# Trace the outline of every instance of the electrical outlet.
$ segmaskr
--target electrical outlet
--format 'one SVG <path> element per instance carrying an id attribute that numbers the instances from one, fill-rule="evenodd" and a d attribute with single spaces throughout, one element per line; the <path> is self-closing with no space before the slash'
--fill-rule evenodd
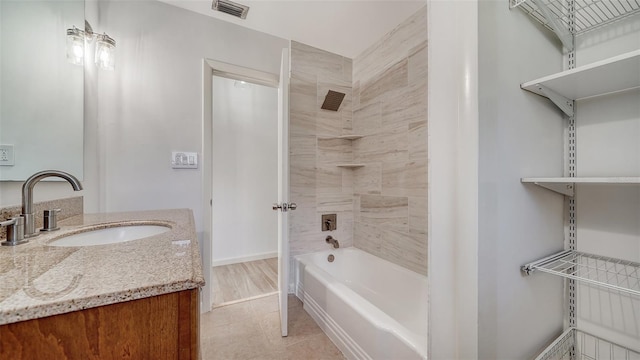
<path id="1" fill-rule="evenodd" d="M 14 152 L 14 146 L 12 145 L 0 145 L 0 166 L 11 166 L 15 165 Z"/>

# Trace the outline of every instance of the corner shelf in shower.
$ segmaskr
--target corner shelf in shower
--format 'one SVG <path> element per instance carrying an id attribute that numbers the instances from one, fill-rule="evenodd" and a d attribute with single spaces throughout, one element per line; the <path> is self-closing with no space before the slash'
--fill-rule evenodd
<path id="1" fill-rule="evenodd" d="M 353 169 L 363 167 L 366 165 L 364 164 L 338 164 L 335 166 L 342 168 L 346 168 Z"/>
<path id="2" fill-rule="evenodd" d="M 569 196 L 574 196 L 575 184 L 614 185 L 640 185 L 640 177 L 552 177 L 544 178 L 522 178 L 520 182 L 534 184 L 561 194 Z"/>
<path id="3" fill-rule="evenodd" d="M 578 329 L 570 327 L 545 349 L 535 360 L 570 359 L 597 359 L 601 360 L 630 359 L 640 358 L 640 353 L 609 341 L 582 331 Z"/>
<path id="4" fill-rule="evenodd" d="M 580 282 L 637 296 L 640 296 L 640 263 L 597 255 L 589 254 L 571 250 L 566 250 L 531 263 L 524 265 L 521 269 L 525 274 L 530 275 L 537 271 L 543 272 L 562 277 L 575 280 Z"/>

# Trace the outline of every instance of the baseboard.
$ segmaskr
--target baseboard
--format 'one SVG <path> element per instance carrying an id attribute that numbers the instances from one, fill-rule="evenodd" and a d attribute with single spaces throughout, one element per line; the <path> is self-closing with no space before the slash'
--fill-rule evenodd
<path id="1" fill-rule="evenodd" d="M 212 267 L 240 263 L 244 262 L 260 260 L 278 257 L 278 251 L 274 252 L 269 252 L 240 257 L 215 260 L 212 261 Z"/>

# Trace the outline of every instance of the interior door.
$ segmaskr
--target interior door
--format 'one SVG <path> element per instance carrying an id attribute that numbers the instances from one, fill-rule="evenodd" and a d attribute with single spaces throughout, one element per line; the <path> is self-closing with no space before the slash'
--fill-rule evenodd
<path id="1" fill-rule="evenodd" d="M 282 336 L 287 336 L 288 332 L 288 327 L 287 323 L 288 319 L 288 297 L 289 261 L 289 232 L 288 211 L 290 206 L 287 204 L 289 195 L 289 160 L 288 156 L 289 148 L 288 144 L 289 106 L 289 53 L 288 49 L 283 49 L 282 53 L 279 86 L 278 123 L 278 204 L 278 278 L 279 300 L 281 327 L 281 332 Z"/>

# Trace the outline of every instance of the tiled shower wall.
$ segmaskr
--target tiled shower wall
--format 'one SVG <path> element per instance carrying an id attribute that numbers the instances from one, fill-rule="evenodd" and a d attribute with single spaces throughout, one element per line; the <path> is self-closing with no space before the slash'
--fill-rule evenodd
<path id="1" fill-rule="evenodd" d="M 427 15 L 425 7 L 365 51 L 353 61 L 353 132 L 365 136 L 353 143 L 353 154 L 355 162 L 366 165 L 354 171 L 354 246 L 422 274 L 427 275 Z"/>
<path id="2" fill-rule="evenodd" d="M 354 170 L 339 168 L 336 164 L 352 162 L 353 158 L 352 145 L 349 140 L 334 139 L 336 136 L 352 133 L 352 60 L 296 42 L 291 42 L 290 116 L 290 183 L 291 201 L 298 203 L 297 210 L 290 212 L 290 248 L 291 256 L 331 248 L 324 240 L 328 234 L 339 240 L 342 247 L 353 245 L 353 188 Z M 347 94 L 338 111 L 321 110 L 321 106 L 329 89 Z M 337 230 L 329 232 L 321 232 L 321 214 L 337 213 Z"/>
<path id="3" fill-rule="evenodd" d="M 329 249 L 324 239 L 329 234 L 338 239 L 342 246 L 354 246 L 422 274 L 427 274 L 427 21 L 426 6 L 382 38 L 353 61 L 347 58 L 295 42 L 291 44 L 290 125 L 290 176 L 291 200 L 298 204 L 298 209 L 290 213 L 290 250 L 292 255 Z M 329 89 L 345 93 L 345 98 L 338 112 L 319 109 Z M 338 229 L 330 233 L 321 231 L 321 214 L 336 213 L 338 217 Z M 344 140 L 334 137 L 347 134 L 364 135 L 360 140 Z M 354 169 L 340 168 L 336 164 L 359 163 L 366 166 Z"/>

